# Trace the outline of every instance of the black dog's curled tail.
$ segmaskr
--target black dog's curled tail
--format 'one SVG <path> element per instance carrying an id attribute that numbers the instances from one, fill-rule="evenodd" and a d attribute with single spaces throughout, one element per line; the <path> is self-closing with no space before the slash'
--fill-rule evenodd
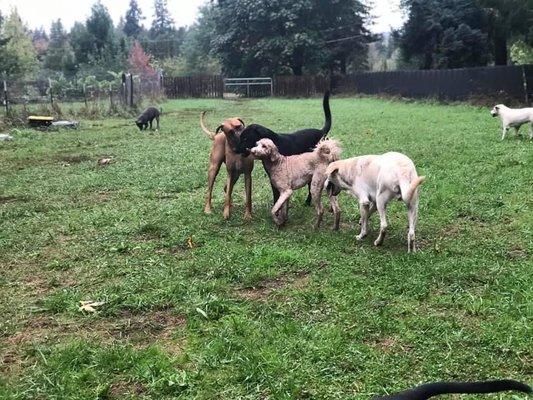
<path id="1" fill-rule="evenodd" d="M 426 384 L 395 394 L 375 398 L 375 400 L 426 400 L 434 396 L 445 394 L 459 393 L 468 394 L 493 393 L 497 392 L 514 390 L 526 393 L 532 393 L 532 388 L 525 384 L 514 380 L 496 380 L 492 381 L 468 382 L 439 382 Z"/>
<path id="2" fill-rule="evenodd" d="M 322 129 L 322 134 L 323 134 L 322 138 L 326 137 L 330 130 L 332 125 L 332 120 L 330 108 L 329 104 L 329 100 L 330 92 L 326 91 L 324 95 L 323 102 L 323 106 L 325 117 L 325 123 L 323 128 Z"/>

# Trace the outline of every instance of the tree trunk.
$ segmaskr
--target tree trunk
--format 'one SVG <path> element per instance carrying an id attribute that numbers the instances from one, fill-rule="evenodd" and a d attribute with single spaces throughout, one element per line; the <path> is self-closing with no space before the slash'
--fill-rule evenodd
<path id="1" fill-rule="evenodd" d="M 508 61 L 507 38 L 503 34 L 499 34 L 494 37 L 494 59 L 495 65 L 507 65 Z"/>

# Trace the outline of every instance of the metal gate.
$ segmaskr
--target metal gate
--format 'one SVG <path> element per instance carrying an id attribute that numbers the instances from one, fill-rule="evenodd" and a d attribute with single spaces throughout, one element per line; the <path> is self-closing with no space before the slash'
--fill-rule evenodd
<path id="1" fill-rule="evenodd" d="M 273 79 L 269 77 L 256 77 L 252 78 L 224 78 L 224 97 L 262 97 L 273 96 L 274 92 Z"/>

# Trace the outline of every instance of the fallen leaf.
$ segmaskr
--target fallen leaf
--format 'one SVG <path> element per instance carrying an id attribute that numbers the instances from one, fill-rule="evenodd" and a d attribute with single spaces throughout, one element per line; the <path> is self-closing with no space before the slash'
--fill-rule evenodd
<path id="1" fill-rule="evenodd" d="M 95 301 L 89 300 L 87 301 L 80 301 L 80 306 L 78 310 L 81 311 L 92 312 L 90 313 L 96 312 L 95 306 L 96 307 L 98 307 L 106 303 L 102 301 Z"/>

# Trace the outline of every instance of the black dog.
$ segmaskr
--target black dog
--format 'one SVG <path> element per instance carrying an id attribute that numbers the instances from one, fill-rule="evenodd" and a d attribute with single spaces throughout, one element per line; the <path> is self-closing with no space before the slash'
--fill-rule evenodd
<path id="1" fill-rule="evenodd" d="M 162 108 L 161 111 L 154 107 L 148 107 L 138 117 L 135 122 L 138 127 L 142 132 L 143 128 L 145 131 L 150 125 L 150 130 L 152 130 L 152 121 L 156 118 L 156 129 L 159 130 L 159 118 L 162 112 Z"/>
<path id="2" fill-rule="evenodd" d="M 490 393 L 513 390 L 520 391 L 526 393 L 531 393 L 532 389 L 528 385 L 512 380 L 496 380 L 492 381 L 470 382 L 439 382 L 426 384 L 398 393 L 385 396 L 375 397 L 374 400 L 425 400 L 431 397 L 443 394 L 465 394 L 469 393 L 471 394 Z"/>
<path id="3" fill-rule="evenodd" d="M 326 137 L 331 128 L 332 121 L 329 103 L 329 90 L 324 94 L 323 103 L 323 108 L 325 116 L 325 123 L 322 129 L 312 129 L 312 128 L 300 130 L 290 134 L 282 134 L 276 133 L 266 127 L 256 124 L 251 124 L 242 131 L 236 151 L 245 156 L 249 156 L 251 148 L 255 146 L 257 141 L 264 138 L 271 139 L 277 147 L 280 153 L 285 156 L 290 156 L 312 151 L 320 140 Z M 279 196 L 278 190 L 273 185 L 272 188 L 275 204 Z M 309 206 L 311 202 L 311 197 L 309 193 L 306 202 Z"/>

